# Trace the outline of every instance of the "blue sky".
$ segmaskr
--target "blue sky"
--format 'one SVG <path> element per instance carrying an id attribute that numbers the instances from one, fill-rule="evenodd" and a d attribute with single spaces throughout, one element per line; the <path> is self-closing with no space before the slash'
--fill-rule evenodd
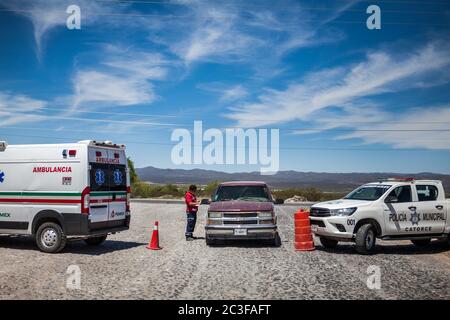
<path id="1" fill-rule="evenodd" d="M 175 166 L 171 160 L 171 131 L 176 128 L 192 129 L 194 120 L 202 120 L 205 128 L 248 127 L 280 128 L 280 170 L 335 172 L 431 172 L 450 173 L 450 53 L 449 47 L 450 1 L 355 1 L 347 0 L 325 1 L 212 1 L 184 0 L 159 3 L 155 1 L 50 1 L 2 0 L 0 6 L 0 138 L 11 144 L 69 142 L 87 139 L 108 140 L 126 143 L 129 154 L 139 167 L 149 165 L 165 168 L 188 168 L 198 167 L 232 172 L 258 170 L 256 165 Z M 366 7 L 371 4 L 379 4 L 382 14 L 382 30 L 366 29 Z M 81 30 L 69 30 L 66 26 L 66 7 L 75 3 L 81 7 Z"/>

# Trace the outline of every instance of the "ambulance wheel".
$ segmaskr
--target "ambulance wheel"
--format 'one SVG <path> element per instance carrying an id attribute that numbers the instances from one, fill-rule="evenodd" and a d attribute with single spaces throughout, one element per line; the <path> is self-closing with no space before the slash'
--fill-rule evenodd
<path id="1" fill-rule="evenodd" d="M 338 241 L 336 240 L 331 239 L 324 237 L 320 237 L 319 239 L 323 247 L 333 249 L 331 248 L 336 248 L 338 244 Z"/>
<path id="2" fill-rule="evenodd" d="M 89 245 L 91 245 L 93 246 L 102 244 L 107 238 L 107 235 L 103 235 L 105 236 L 91 237 L 83 240 Z"/>
<path id="3" fill-rule="evenodd" d="M 370 224 L 365 224 L 359 228 L 356 234 L 355 242 L 356 246 L 356 251 L 361 254 L 371 254 L 373 251 L 375 247 L 376 239 L 376 233 L 374 227 Z"/>
<path id="4" fill-rule="evenodd" d="M 423 239 L 419 240 L 411 240 L 412 243 L 416 246 L 420 247 L 429 245 L 431 241 L 431 239 Z"/>
<path id="5" fill-rule="evenodd" d="M 41 251 L 48 253 L 56 253 L 62 251 L 66 245 L 67 239 L 62 228 L 56 223 L 52 222 L 47 222 L 40 225 L 36 233 L 36 241 L 37 245 Z"/>

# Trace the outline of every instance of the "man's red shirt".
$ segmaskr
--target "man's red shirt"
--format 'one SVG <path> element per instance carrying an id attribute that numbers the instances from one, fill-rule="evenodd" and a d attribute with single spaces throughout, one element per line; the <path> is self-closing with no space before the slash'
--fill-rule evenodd
<path id="1" fill-rule="evenodd" d="M 188 191 L 185 195 L 185 202 L 187 207 L 186 210 L 187 213 L 196 213 L 198 210 L 198 206 L 196 205 L 190 205 L 190 203 L 195 202 L 197 201 L 196 196 L 192 193 Z"/>

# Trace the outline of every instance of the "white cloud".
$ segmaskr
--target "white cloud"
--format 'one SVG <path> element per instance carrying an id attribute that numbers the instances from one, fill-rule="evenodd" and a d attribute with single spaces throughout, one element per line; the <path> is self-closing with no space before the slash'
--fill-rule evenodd
<path id="1" fill-rule="evenodd" d="M 136 78 L 132 76 L 125 77 L 101 72 L 88 70 L 89 71 L 81 71 L 77 72 L 74 82 L 75 90 L 75 103 L 76 107 L 89 102 L 110 104 L 122 106 L 137 104 L 146 102 L 151 103 L 155 98 L 152 86 L 143 79 L 139 77 Z"/>
<path id="2" fill-rule="evenodd" d="M 212 62 L 224 64 L 238 62 L 250 63 L 254 68 L 258 68 L 263 61 L 265 69 L 277 64 L 283 55 L 293 49 L 314 45 L 326 42 L 334 42 L 342 39 L 342 34 L 336 32 L 330 37 L 325 26 L 329 22 L 335 19 L 342 13 L 342 9 L 353 5 L 356 1 L 350 1 L 332 8 L 328 11 L 320 11 L 321 15 L 303 9 L 302 5 L 295 1 L 284 1 L 279 7 L 268 1 L 263 1 L 256 4 L 251 2 L 231 1 L 216 3 L 209 1 L 178 1 L 182 5 L 184 17 L 180 14 L 176 19 L 154 18 L 161 22 L 151 24 L 152 31 L 158 30 L 158 36 L 152 36 L 151 40 L 168 48 L 170 52 L 174 53 L 187 65 L 197 62 Z M 319 28 L 324 31 L 325 37 L 318 33 Z M 268 55 L 272 57 L 272 61 L 267 60 Z M 316 19 L 313 24 L 310 19 Z"/>
<path id="3" fill-rule="evenodd" d="M 450 132 L 448 131 L 450 127 L 450 105 L 443 105 L 441 106 L 427 106 L 411 108 L 407 112 L 395 113 L 388 112 L 375 109 L 360 113 L 360 109 L 354 109 L 351 114 L 331 119 L 325 119 L 319 123 L 326 125 L 327 123 L 332 127 L 346 127 L 356 130 L 350 133 L 337 135 L 335 140 L 359 139 L 365 144 L 386 144 L 398 148 L 450 149 Z M 336 121 L 341 121 L 341 125 L 337 125 Z"/>
<path id="4" fill-rule="evenodd" d="M 234 101 L 240 100 L 248 96 L 249 92 L 243 85 L 239 84 L 231 86 L 223 83 L 217 82 L 212 82 L 208 83 L 202 83 L 197 85 L 197 88 L 219 95 L 219 101 L 225 103 L 236 102 Z"/>
<path id="5" fill-rule="evenodd" d="M 450 57 L 446 48 L 435 44 L 430 44 L 413 53 L 396 56 L 385 52 L 377 52 L 368 54 L 365 61 L 357 64 L 331 69 L 322 70 L 308 75 L 301 81 L 290 84 L 286 90 L 278 90 L 266 89 L 265 93 L 259 96 L 258 101 L 251 103 L 234 106 L 225 117 L 235 120 L 241 126 L 259 126 L 287 122 L 295 120 L 310 120 L 312 114 L 331 107 L 340 108 L 347 104 L 360 98 L 373 96 L 385 92 L 396 92 L 414 86 L 417 78 L 440 70 L 450 64 Z"/>
<path id="6" fill-rule="evenodd" d="M 124 106 L 140 104 L 151 104 L 157 97 L 154 91 L 152 81 L 163 80 L 166 78 L 168 69 L 167 67 L 171 62 L 165 59 L 159 54 L 127 50 L 117 47 L 109 46 L 100 51 L 102 56 L 106 56 L 96 68 L 85 68 L 77 71 L 73 80 L 74 86 L 74 92 L 72 106 L 72 110 L 85 104 L 97 107 L 105 106 L 109 107 L 114 106 Z"/>
<path id="7" fill-rule="evenodd" d="M 28 122 L 39 121 L 45 119 L 45 116 L 37 114 L 31 114 L 34 112 L 39 112 L 48 104 L 44 101 L 40 100 L 31 98 L 24 95 L 16 95 L 8 93 L 0 92 L 0 126 L 6 126 L 15 124 Z"/>
<path id="8" fill-rule="evenodd" d="M 80 6 L 81 10 L 81 15 L 82 27 L 100 21 L 104 24 L 106 19 L 97 15 L 99 13 L 105 13 L 110 12 L 111 7 L 101 5 L 95 1 L 83 0 L 79 0 L 73 3 L 73 1 L 57 0 L 45 0 L 23 1 L 7 0 L 2 2 L 2 6 L 15 11 L 19 14 L 29 19 L 33 26 L 33 32 L 36 48 L 37 58 L 41 59 L 43 53 L 44 41 L 45 36 L 52 30 L 58 27 L 65 27 L 68 16 L 66 10 L 69 5 L 75 4 Z"/>
<path id="9" fill-rule="evenodd" d="M 222 95 L 220 99 L 221 100 L 227 102 L 238 100 L 243 98 L 247 96 L 248 95 L 248 91 L 241 85 L 237 85 L 232 87 L 225 90 Z"/>

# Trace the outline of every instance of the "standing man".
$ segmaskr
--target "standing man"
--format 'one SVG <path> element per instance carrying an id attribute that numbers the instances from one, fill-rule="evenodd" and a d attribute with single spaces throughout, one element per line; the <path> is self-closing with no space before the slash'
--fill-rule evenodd
<path id="1" fill-rule="evenodd" d="M 191 241 L 195 239 L 193 236 L 193 233 L 195 228 L 199 203 L 196 198 L 196 194 L 197 188 L 195 185 L 190 185 L 189 189 L 186 193 L 185 196 L 186 208 L 187 220 L 187 224 L 185 236 L 187 241 Z"/>

